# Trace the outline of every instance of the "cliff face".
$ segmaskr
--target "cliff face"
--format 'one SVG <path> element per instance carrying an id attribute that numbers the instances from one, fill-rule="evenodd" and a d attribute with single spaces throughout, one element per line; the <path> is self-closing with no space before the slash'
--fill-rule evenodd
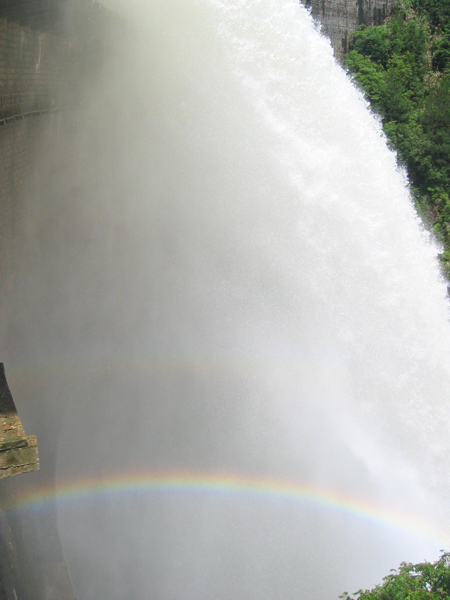
<path id="1" fill-rule="evenodd" d="M 395 3 L 395 0 L 303 0 L 304 5 L 311 8 L 312 15 L 323 25 L 323 31 L 331 40 L 337 59 L 342 62 L 344 54 L 348 51 L 349 39 L 351 34 L 360 24 L 373 25 L 380 24 L 389 13 Z"/>

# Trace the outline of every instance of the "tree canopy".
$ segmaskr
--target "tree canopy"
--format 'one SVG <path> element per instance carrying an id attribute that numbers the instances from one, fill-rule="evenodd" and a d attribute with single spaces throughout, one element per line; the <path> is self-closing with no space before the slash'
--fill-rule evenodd
<path id="1" fill-rule="evenodd" d="M 354 34 L 350 52 L 346 55 L 344 65 L 364 92 L 375 112 L 380 115 L 389 144 L 397 151 L 399 162 L 406 167 L 417 208 L 424 220 L 443 244 L 444 250 L 440 256 L 445 274 L 450 278 L 450 25 L 450 2 L 446 0 L 399 0 L 392 13 L 382 25 L 374 26 L 361 25 Z"/>
<path id="2" fill-rule="evenodd" d="M 435 563 L 424 562 L 418 564 L 402 563 L 398 570 L 392 570 L 390 574 L 384 578 L 382 583 L 369 590 L 359 590 L 352 597 L 346 592 L 339 597 L 342 600 L 448 600 L 450 596 L 450 553 L 444 552 Z"/>

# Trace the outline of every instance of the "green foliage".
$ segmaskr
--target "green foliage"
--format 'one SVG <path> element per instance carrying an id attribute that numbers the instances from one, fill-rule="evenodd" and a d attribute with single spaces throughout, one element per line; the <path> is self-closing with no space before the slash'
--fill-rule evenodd
<path id="1" fill-rule="evenodd" d="M 364 91 L 368 99 L 374 107 L 379 108 L 381 105 L 381 101 L 383 93 L 384 83 L 384 74 L 382 68 L 367 57 L 359 53 L 353 49 L 346 57 L 346 66 L 354 75 L 356 82 Z"/>
<path id="2" fill-rule="evenodd" d="M 435 564 L 426 562 L 414 565 L 410 563 L 402 563 L 397 571 L 393 570 L 390 574 L 383 579 L 383 583 L 376 586 L 371 590 L 360 590 L 352 597 L 346 592 L 339 597 L 343 600 L 448 600 L 450 596 L 450 553 L 445 552 Z"/>
<path id="3" fill-rule="evenodd" d="M 384 129 L 391 147 L 397 151 L 399 162 L 406 166 L 419 212 L 444 246 L 444 252 L 441 256 L 444 272 L 450 275 L 450 213 L 442 199 L 450 194 L 450 0 L 400 0 L 389 18 L 381 25 L 372 27 L 360 26 L 354 34 L 351 51 L 345 57 L 345 66 L 365 94 L 375 111 L 381 116 Z"/>
<path id="4" fill-rule="evenodd" d="M 412 8 L 417 11 L 420 15 L 424 15 L 429 21 L 432 27 L 433 31 L 438 31 L 444 28 L 450 22 L 450 5 L 448 0 L 413 0 L 412 4 Z"/>
<path id="5" fill-rule="evenodd" d="M 387 30 L 384 25 L 376 27 L 366 27 L 365 25 L 361 25 L 354 34 L 353 49 L 358 54 L 369 58 L 371 62 L 375 63 L 385 68 L 389 57 L 389 41 L 387 35 Z"/>
<path id="6" fill-rule="evenodd" d="M 450 65 L 450 29 L 448 26 L 442 33 L 441 35 L 435 37 L 433 41 L 432 56 L 432 67 L 434 72 L 443 72 L 449 69 Z"/>

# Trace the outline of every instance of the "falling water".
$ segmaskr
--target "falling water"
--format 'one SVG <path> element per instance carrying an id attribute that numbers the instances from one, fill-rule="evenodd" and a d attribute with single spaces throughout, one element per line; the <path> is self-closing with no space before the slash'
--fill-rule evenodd
<path id="1" fill-rule="evenodd" d="M 86 91 L 83 105 L 75 115 L 65 114 L 30 187 L 23 225 L 20 306 L 12 336 L 27 338 L 24 350 L 16 350 L 15 394 L 38 379 L 43 399 L 35 430 L 50 460 L 56 445 L 59 534 L 79 599 L 333 599 L 342 591 L 372 585 L 402 560 L 434 559 L 448 539 L 445 525 L 446 471 L 449 455 L 450 330 L 444 284 L 439 278 L 435 249 L 420 226 L 394 156 L 387 148 L 378 123 L 333 57 L 306 10 L 294 0 L 153 0 L 137 7 L 133 32 Z M 176 486 L 154 483 L 169 475 Z"/>

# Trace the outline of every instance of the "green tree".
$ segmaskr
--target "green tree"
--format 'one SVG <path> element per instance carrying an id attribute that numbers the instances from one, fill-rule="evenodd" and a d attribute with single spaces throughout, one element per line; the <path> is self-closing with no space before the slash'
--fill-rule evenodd
<path id="1" fill-rule="evenodd" d="M 432 52 L 432 67 L 434 72 L 443 72 L 449 69 L 450 65 L 450 27 L 448 24 L 439 36 L 434 36 Z"/>
<path id="2" fill-rule="evenodd" d="M 358 85 L 364 92 L 367 98 L 376 110 L 380 110 L 384 86 L 384 71 L 381 66 L 371 61 L 372 60 L 353 49 L 346 57 L 345 62 L 346 66 L 353 75 L 355 80 Z"/>
<path id="3" fill-rule="evenodd" d="M 441 257 L 444 272 L 450 279 L 450 209 L 447 200 L 450 195 L 450 0 L 399 0 L 390 17 L 381 25 L 372 27 L 360 26 L 354 34 L 350 52 L 345 57 L 345 66 L 382 120 L 383 127 L 391 147 L 397 151 L 399 162 L 406 167 L 418 212 L 445 247 Z"/>
<path id="4" fill-rule="evenodd" d="M 369 58 L 371 62 L 373 62 L 385 68 L 387 64 L 389 56 L 389 43 L 386 26 L 382 25 L 377 27 L 368 27 L 364 25 L 360 25 L 354 34 L 353 43 L 353 50 L 359 54 Z"/>
<path id="5" fill-rule="evenodd" d="M 398 570 L 394 570 L 383 579 L 383 583 L 376 586 L 370 590 L 359 590 L 352 597 L 346 592 L 339 597 L 342 600 L 448 600 L 450 596 L 450 553 L 444 552 L 439 559 L 434 563 L 425 562 L 414 565 L 410 563 L 402 563 Z"/>
<path id="6" fill-rule="evenodd" d="M 446 73 L 440 77 L 427 99 L 422 116 L 422 123 L 425 134 L 431 142 L 431 152 L 433 165 L 440 175 L 440 185 L 449 186 L 450 182 L 450 73 Z"/>
<path id="7" fill-rule="evenodd" d="M 412 97 L 413 93 L 411 82 L 412 76 L 412 70 L 410 61 L 408 55 L 402 56 L 396 53 L 389 61 L 387 70 L 385 71 L 382 94 L 382 104 L 385 122 L 392 121 L 399 123 L 408 121 L 414 106 Z"/>
<path id="8" fill-rule="evenodd" d="M 450 22 L 450 5 L 448 0 L 413 0 L 411 4 L 412 8 L 422 15 L 425 15 L 429 21 L 434 31 L 442 29 Z"/>

